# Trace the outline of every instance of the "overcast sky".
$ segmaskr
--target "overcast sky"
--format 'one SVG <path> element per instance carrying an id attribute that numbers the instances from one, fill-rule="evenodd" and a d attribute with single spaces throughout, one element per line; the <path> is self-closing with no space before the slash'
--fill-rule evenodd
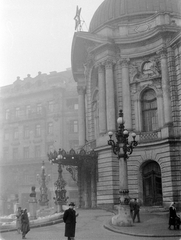
<path id="1" fill-rule="evenodd" d="M 89 24 L 94 13 L 103 0 L 21 0 L 0 0 L 0 69 L 0 86 L 11 84 L 16 80 L 18 75 L 23 80 L 29 74 L 34 78 L 40 72 L 49 74 L 49 72 L 54 71 L 58 72 L 63 71 L 67 68 L 71 67 L 71 46 L 74 32 L 75 24 L 74 18 L 76 13 L 76 6 L 82 7 L 81 14 L 81 19 L 85 21 L 83 25 L 83 30 L 88 31 Z"/>

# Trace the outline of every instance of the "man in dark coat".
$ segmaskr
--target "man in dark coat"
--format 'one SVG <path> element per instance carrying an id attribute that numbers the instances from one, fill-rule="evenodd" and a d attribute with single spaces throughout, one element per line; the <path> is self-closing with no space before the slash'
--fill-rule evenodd
<path id="1" fill-rule="evenodd" d="M 72 201 L 69 205 L 69 209 L 68 209 L 64 212 L 63 219 L 64 223 L 65 221 L 65 237 L 68 237 L 68 240 L 74 240 L 75 234 L 76 222 L 76 218 L 78 215 L 74 209 L 75 205 Z"/>
<path id="2" fill-rule="evenodd" d="M 135 203 L 137 201 L 135 199 L 131 199 L 129 204 L 130 208 L 130 213 L 132 220 L 134 216 Z"/>
<path id="3" fill-rule="evenodd" d="M 180 224 L 181 224 L 180 218 L 177 214 L 176 211 L 175 202 L 172 202 L 169 208 L 169 227 L 167 228 L 171 229 L 171 225 L 175 226 L 174 227 L 174 229 L 178 229 L 180 228 Z"/>
<path id="4" fill-rule="evenodd" d="M 139 199 L 135 199 L 135 203 L 134 210 L 133 223 L 135 220 L 137 216 L 138 223 L 140 223 L 140 213 L 139 215 L 140 209 L 140 203 Z"/>

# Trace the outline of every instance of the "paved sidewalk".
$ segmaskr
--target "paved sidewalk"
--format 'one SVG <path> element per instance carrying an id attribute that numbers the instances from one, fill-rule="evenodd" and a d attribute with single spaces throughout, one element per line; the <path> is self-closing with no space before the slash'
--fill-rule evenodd
<path id="1" fill-rule="evenodd" d="M 104 227 L 109 230 L 115 232 L 122 234 L 133 236 L 148 237 L 173 237 L 171 236 L 177 237 L 181 237 L 181 228 L 180 226 L 180 230 L 170 230 L 168 228 L 168 212 L 157 212 L 152 213 L 144 211 L 140 211 L 140 215 L 141 223 L 139 223 L 135 222 L 133 226 L 129 227 L 121 227 L 113 226 L 111 222 L 111 219 L 104 224 Z M 181 239 L 181 238 L 177 238 L 180 239 Z M 173 229 L 173 225 L 172 228 Z"/>
<path id="2" fill-rule="evenodd" d="M 113 238 L 115 234 L 120 235 L 120 239 L 138 239 L 139 237 L 143 237 L 140 239 L 149 239 L 153 238 L 158 239 L 172 239 L 181 240 L 181 230 L 168 230 L 168 212 L 149 212 L 141 209 L 140 213 L 141 223 L 136 223 L 131 227 L 116 227 L 111 224 L 111 220 L 114 215 L 111 211 L 98 209 L 76 209 L 79 213 L 79 220 L 77 226 L 77 234 L 87 234 L 88 231 L 94 229 L 95 235 L 101 233 L 100 226 L 104 227 L 105 230 L 109 230 L 110 233 L 106 235 L 106 236 L 113 235 L 111 239 L 118 239 L 117 237 Z M 38 224 L 31 227 L 36 229 L 31 231 L 29 235 L 30 235 L 37 231 L 40 232 L 44 231 L 42 227 L 46 227 L 49 229 L 60 228 L 60 224 L 64 230 L 64 224 L 61 224 L 62 219 L 58 219 L 60 220 L 50 222 L 45 224 Z M 13 239 L 16 239 L 12 231 L 5 231 L 3 235 L 7 237 L 6 239 L 12 239 L 11 236 L 14 236 Z M 95 230 L 97 226 L 98 230 Z M 102 239 L 101 237 L 96 239 Z M 56 223 L 61 223 L 57 225 Z M 42 237 L 38 239 L 43 239 Z M 57 237 L 53 239 L 58 239 Z M 9 238 L 6 236 L 10 236 Z M 18 240 L 18 235 L 17 238 Z M 103 238 L 106 239 L 108 238 Z"/>

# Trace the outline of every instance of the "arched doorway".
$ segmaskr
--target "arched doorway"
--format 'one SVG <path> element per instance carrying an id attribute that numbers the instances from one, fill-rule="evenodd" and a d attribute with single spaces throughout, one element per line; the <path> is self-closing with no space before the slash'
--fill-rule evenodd
<path id="1" fill-rule="evenodd" d="M 150 206 L 157 205 L 162 205 L 162 189 L 161 170 L 159 164 L 154 161 L 149 161 L 148 163 L 143 166 L 143 172 L 142 170 L 143 176 L 143 197 L 144 205 Z"/>

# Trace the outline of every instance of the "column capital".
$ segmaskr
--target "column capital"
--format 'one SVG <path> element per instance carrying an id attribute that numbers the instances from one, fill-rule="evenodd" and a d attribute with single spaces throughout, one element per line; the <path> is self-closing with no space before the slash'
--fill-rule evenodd
<path id="1" fill-rule="evenodd" d="M 166 47 L 162 47 L 157 53 L 158 56 L 159 54 L 160 59 L 166 59 L 167 57 L 167 48 Z"/>
<path id="2" fill-rule="evenodd" d="M 106 68 L 107 69 L 112 68 L 113 65 L 116 64 L 116 60 L 112 58 L 107 58 L 104 62 L 104 64 Z"/>
<path id="3" fill-rule="evenodd" d="M 102 62 L 97 62 L 95 65 L 95 66 L 98 70 L 98 72 L 102 72 L 104 67 L 105 66 L 104 61 L 100 61 Z"/>
<path id="4" fill-rule="evenodd" d="M 119 65 L 120 63 L 122 67 L 128 67 L 129 65 L 130 59 L 128 58 L 120 58 L 118 61 Z"/>
<path id="5" fill-rule="evenodd" d="M 83 86 L 77 86 L 77 91 L 79 95 L 84 95 L 85 93 L 85 87 Z"/>

